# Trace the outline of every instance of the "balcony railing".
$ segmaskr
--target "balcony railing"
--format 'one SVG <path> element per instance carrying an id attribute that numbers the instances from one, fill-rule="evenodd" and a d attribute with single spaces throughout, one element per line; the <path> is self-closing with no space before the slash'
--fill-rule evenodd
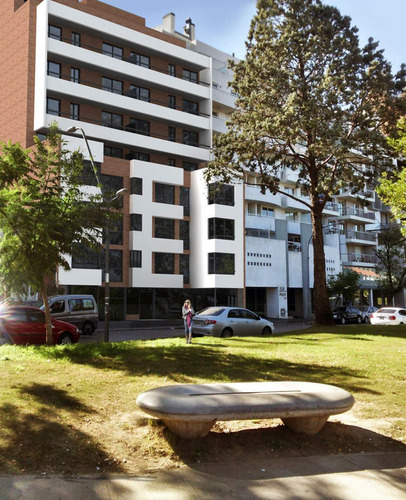
<path id="1" fill-rule="evenodd" d="M 343 216 L 356 216 L 360 218 L 362 218 L 370 220 L 375 220 L 375 213 L 371 212 L 367 212 L 357 208 L 353 207 L 354 208 L 344 208 L 340 209 L 340 215 Z"/>
<path id="2" fill-rule="evenodd" d="M 376 255 L 362 254 L 348 253 L 347 258 L 348 262 L 352 262 L 367 263 L 375 264 L 379 261 Z"/>
<path id="3" fill-rule="evenodd" d="M 326 210 L 332 211 L 339 212 L 339 205 L 336 203 L 330 202 L 326 202 L 325 209 Z"/>
<path id="4" fill-rule="evenodd" d="M 375 242 L 377 241 L 377 234 L 375 233 L 362 232 L 360 231 L 347 230 L 347 231 L 346 235 L 347 239 L 354 239 L 366 241 Z"/>

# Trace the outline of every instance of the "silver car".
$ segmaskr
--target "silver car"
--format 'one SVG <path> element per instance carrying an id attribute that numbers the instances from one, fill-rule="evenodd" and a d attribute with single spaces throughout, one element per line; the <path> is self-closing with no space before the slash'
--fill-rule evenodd
<path id="1" fill-rule="evenodd" d="M 192 330 L 193 334 L 217 336 L 224 338 L 228 338 L 234 336 L 241 336 L 246 335 L 250 336 L 268 335 L 274 333 L 274 324 L 266 319 L 262 318 L 253 312 L 245 308 L 233 307 L 213 306 L 200 311 L 193 317 Z"/>

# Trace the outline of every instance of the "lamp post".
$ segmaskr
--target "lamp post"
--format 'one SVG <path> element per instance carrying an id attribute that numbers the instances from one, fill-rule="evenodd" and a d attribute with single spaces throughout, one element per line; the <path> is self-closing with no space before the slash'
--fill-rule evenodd
<path id="1" fill-rule="evenodd" d="M 72 126 L 67 129 L 68 134 L 69 133 L 73 133 L 77 131 L 80 131 L 86 146 L 86 148 L 88 152 L 90 161 L 98 186 L 101 187 L 101 184 L 98 172 L 94 162 L 94 159 L 85 133 L 83 129 L 81 127 L 73 126 Z"/>

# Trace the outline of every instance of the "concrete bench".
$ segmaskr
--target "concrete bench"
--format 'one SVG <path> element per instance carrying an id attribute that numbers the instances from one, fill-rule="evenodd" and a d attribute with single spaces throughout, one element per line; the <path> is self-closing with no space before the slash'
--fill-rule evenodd
<path id="1" fill-rule="evenodd" d="M 135 403 L 146 413 L 163 420 L 167 427 L 178 436 L 188 439 L 198 438 L 206 436 L 216 421 L 262 419 L 281 418 L 284 424 L 295 431 L 311 435 L 318 433 L 331 415 L 343 413 L 351 409 L 355 401 L 350 393 L 340 388 L 324 384 L 304 382 L 253 382 L 247 383 L 172 385 L 150 390 L 139 395 Z"/>

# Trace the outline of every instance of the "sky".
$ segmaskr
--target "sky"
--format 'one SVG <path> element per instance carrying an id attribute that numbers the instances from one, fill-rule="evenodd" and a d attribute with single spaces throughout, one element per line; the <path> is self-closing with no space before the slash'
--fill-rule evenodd
<path id="1" fill-rule="evenodd" d="M 255 12 L 256 0 L 102 0 L 103 2 L 133 13 L 145 18 L 147 26 L 152 28 L 162 23 L 162 17 L 172 11 L 176 17 L 176 30 L 182 32 L 186 19 L 190 17 L 195 25 L 197 39 L 230 54 L 234 53 L 236 57 L 243 58 L 245 53 L 245 42 L 248 33 L 250 22 Z M 384 55 L 392 64 L 393 72 L 398 72 L 401 64 L 406 61 L 406 53 L 404 39 L 404 27 L 406 16 L 406 0 L 324 0 L 324 3 L 336 6 L 342 14 L 352 17 L 352 24 L 358 27 L 361 46 L 365 45 L 369 37 L 373 37 L 375 41 L 379 41 L 379 49 L 385 49 Z"/>

